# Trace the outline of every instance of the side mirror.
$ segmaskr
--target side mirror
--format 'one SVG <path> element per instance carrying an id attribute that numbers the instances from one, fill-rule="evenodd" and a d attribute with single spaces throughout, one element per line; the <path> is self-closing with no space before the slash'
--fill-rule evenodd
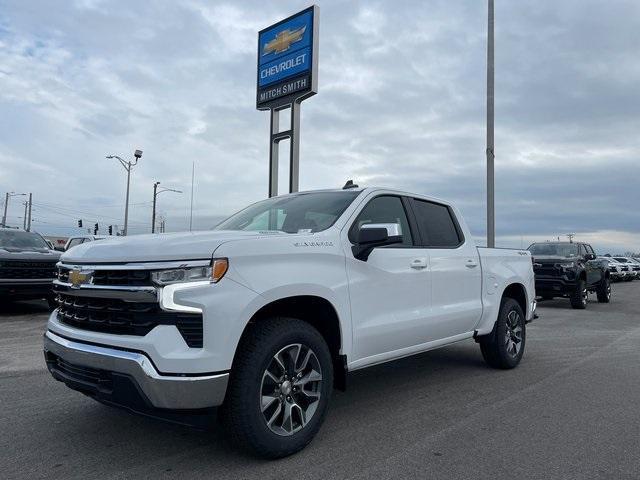
<path id="1" fill-rule="evenodd" d="M 402 234 L 400 224 L 366 224 L 362 225 L 357 235 L 356 245 L 352 247 L 354 257 L 365 262 L 374 248 L 387 245 L 402 243 Z"/>
<path id="2" fill-rule="evenodd" d="M 585 256 L 585 258 L 587 261 L 594 260 L 596 259 L 596 255 L 592 253 L 587 253 Z"/>

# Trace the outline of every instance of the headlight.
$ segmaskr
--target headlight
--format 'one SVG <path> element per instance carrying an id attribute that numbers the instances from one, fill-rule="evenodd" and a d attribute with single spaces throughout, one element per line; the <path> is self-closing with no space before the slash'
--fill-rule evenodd
<path id="1" fill-rule="evenodd" d="M 210 281 L 215 284 L 222 279 L 228 270 L 228 259 L 214 259 L 211 264 L 206 266 L 187 267 L 163 270 L 152 272 L 151 277 L 153 282 L 158 285 L 162 286 L 179 283 Z"/>

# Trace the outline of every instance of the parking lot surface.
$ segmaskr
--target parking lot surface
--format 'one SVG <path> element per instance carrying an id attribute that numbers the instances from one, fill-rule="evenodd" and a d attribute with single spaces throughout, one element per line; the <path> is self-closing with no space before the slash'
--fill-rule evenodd
<path id="1" fill-rule="evenodd" d="M 256 479 L 279 478 L 314 479 L 343 478 L 503 478 L 507 479 L 576 478 L 639 479 L 640 471 L 640 282 L 613 285 L 613 301 L 610 305 L 596 303 L 594 296 L 585 311 L 572 310 L 565 299 L 540 303 L 540 318 L 528 326 L 525 356 L 520 366 L 512 371 L 495 371 L 484 365 L 478 346 L 471 341 L 350 374 L 347 392 L 335 392 L 325 425 L 313 443 L 299 454 L 279 461 L 262 461 L 247 456 L 230 447 L 214 421 L 211 430 L 204 432 L 167 424 L 103 406 L 53 380 L 46 370 L 40 348 L 47 315 L 46 307 L 35 302 L 11 305 L 0 317 L 0 477 L 10 479 L 67 478 L 177 478 Z"/>

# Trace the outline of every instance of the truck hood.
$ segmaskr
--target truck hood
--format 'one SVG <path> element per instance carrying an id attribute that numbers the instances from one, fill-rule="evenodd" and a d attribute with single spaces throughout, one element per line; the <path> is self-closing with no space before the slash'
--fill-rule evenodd
<path id="1" fill-rule="evenodd" d="M 126 237 L 113 237 L 103 240 L 84 243 L 73 248 L 63 254 L 60 260 L 66 263 L 118 263 L 191 260 L 211 258 L 215 250 L 223 243 L 230 241 L 251 238 L 270 237 L 288 234 L 276 232 L 221 231 L 188 232 L 165 234 L 156 234 L 138 235 Z"/>
<path id="2" fill-rule="evenodd" d="M 48 261 L 57 262 L 60 256 L 59 252 L 54 251 L 47 249 L 31 249 L 8 247 L 0 247 L 0 260 L 9 260 L 32 261 Z"/>

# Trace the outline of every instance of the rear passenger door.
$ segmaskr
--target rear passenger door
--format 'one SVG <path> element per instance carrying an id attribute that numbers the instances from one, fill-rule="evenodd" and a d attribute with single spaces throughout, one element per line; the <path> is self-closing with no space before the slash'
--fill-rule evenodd
<path id="1" fill-rule="evenodd" d="M 482 314 L 481 288 L 482 282 L 482 275 L 477 248 L 472 241 L 465 239 L 464 234 L 458 223 L 453 209 L 443 204 L 412 197 L 410 203 L 419 231 L 418 245 L 427 249 L 430 261 L 432 317 L 428 323 L 435 338 L 445 338 L 469 332 L 475 328 Z"/>

